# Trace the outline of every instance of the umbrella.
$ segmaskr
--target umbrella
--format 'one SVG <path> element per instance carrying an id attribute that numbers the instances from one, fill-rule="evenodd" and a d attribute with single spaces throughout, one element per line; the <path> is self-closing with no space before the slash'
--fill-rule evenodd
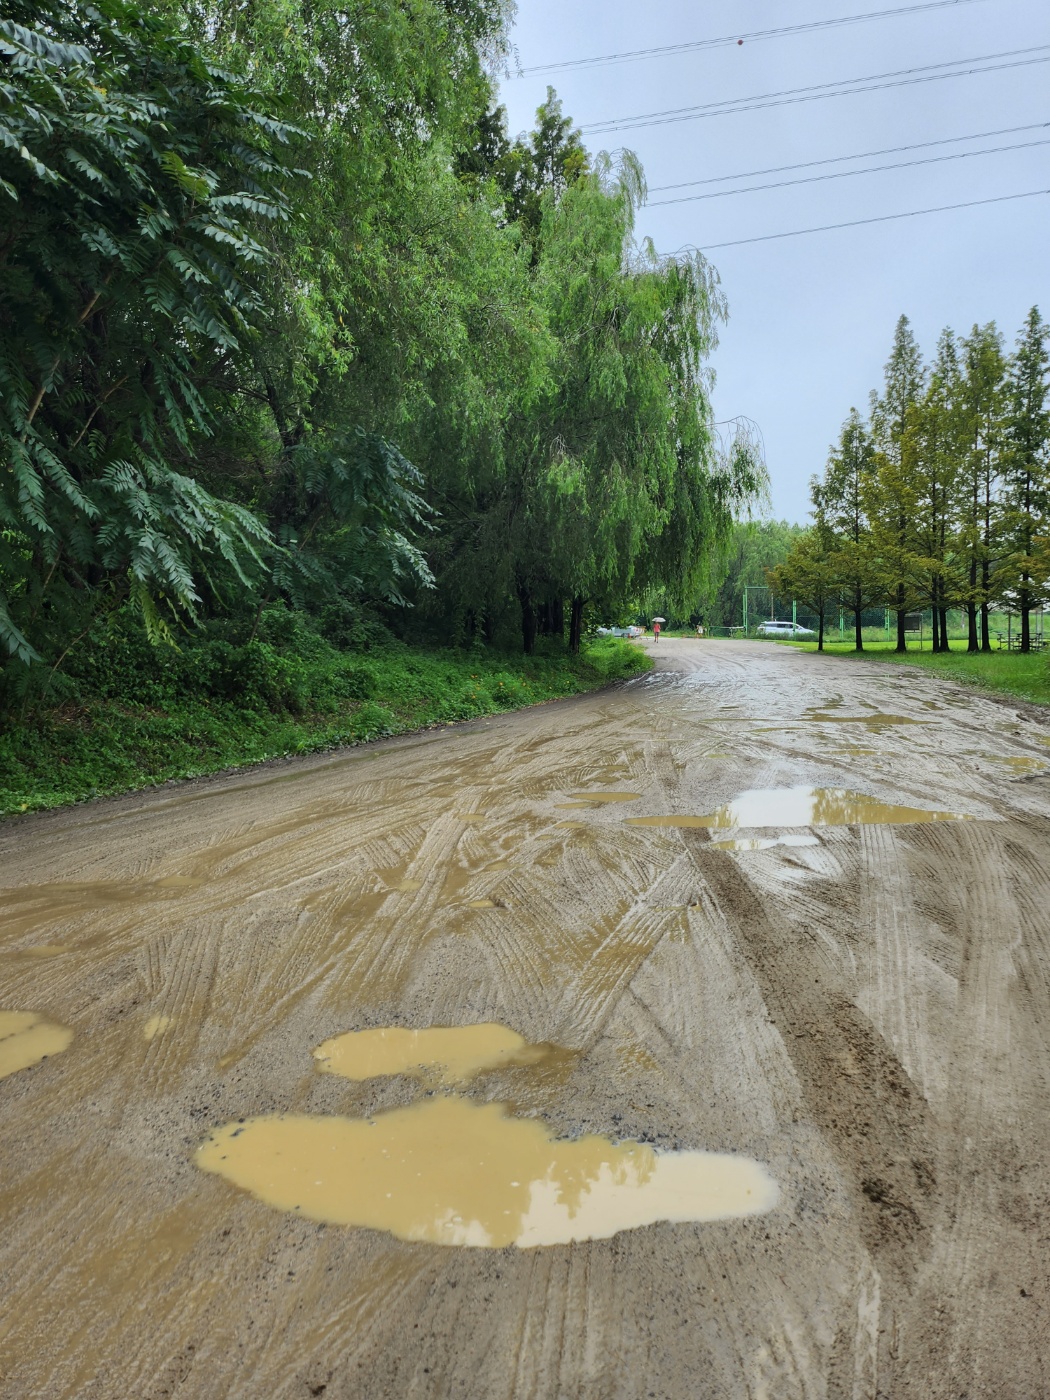
<path id="1" fill-rule="evenodd" d="M 663 624 L 666 622 L 666 618 L 657 616 L 652 618 L 652 623 L 658 623 Z"/>

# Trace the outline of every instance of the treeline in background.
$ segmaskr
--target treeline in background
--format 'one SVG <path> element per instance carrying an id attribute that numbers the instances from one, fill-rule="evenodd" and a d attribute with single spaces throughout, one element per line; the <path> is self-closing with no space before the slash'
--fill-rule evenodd
<path id="1" fill-rule="evenodd" d="M 1032 621 L 1050 592 L 1050 362 L 1047 326 L 1033 307 L 1011 351 L 994 323 L 975 327 L 965 336 L 943 331 L 931 362 L 925 363 L 906 316 L 899 320 L 881 392 L 873 393 L 867 418 L 852 409 L 822 474 L 811 482 L 813 526 L 795 540 L 785 560 L 767 572 L 767 581 L 777 599 L 795 599 L 817 618 L 822 646 L 826 619 L 841 609 L 850 617 L 859 650 L 866 610 L 890 608 L 896 620 L 896 650 L 905 651 L 909 613 L 930 611 L 933 651 L 949 651 L 949 611 L 963 611 L 968 651 L 992 650 L 992 615 L 1002 611 L 1018 618 L 1018 646 L 1024 653 L 1043 642 L 1033 636 Z"/>
<path id="2" fill-rule="evenodd" d="M 530 134 L 510 140 L 492 79 L 505 58 L 508 12 L 502 0 L 327 0 L 300 7 L 259 0 L 249 6 L 12 0 L 0 24 L 0 657 L 0 712 L 22 715 L 104 684 L 97 652 L 123 646 L 140 674 L 212 675 L 226 697 L 308 633 L 339 650 L 366 647 L 392 633 L 415 644 L 536 648 L 538 636 L 577 652 L 589 617 L 601 622 L 653 591 L 687 606 L 715 578 L 738 510 L 762 487 L 763 467 L 746 431 L 721 442 L 710 411 L 707 360 L 724 307 L 714 272 L 697 252 L 664 257 L 632 235 L 645 177 L 631 153 L 591 156 L 551 91 Z M 162 660 L 162 652 L 209 648 L 201 668 Z M 121 663 L 121 693 L 133 698 L 136 677 Z"/>

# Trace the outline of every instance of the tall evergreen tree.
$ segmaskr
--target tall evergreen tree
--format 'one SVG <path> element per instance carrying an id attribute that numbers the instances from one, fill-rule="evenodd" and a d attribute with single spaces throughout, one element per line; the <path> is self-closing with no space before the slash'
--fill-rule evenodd
<path id="1" fill-rule="evenodd" d="M 998 490 L 1004 442 L 1004 417 L 1006 405 L 1006 368 L 1001 335 L 993 322 L 983 326 L 975 325 L 962 342 L 962 375 L 960 400 L 961 430 L 965 436 L 965 455 L 959 479 L 960 491 L 961 544 L 965 559 L 965 602 L 968 619 L 968 651 L 990 651 L 989 613 L 993 595 L 993 574 L 998 563 L 1001 540 Z"/>
<path id="2" fill-rule="evenodd" d="M 961 376 L 957 344 L 953 332 L 947 328 L 940 335 L 926 391 L 916 417 L 915 465 L 916 485 L 913 528 L 915 548 L 922 561 L 920 566 L 925 581 L 924 600 L 932 610 L 933 651 L 949 652 L 947 620 L 948 606 L 956 601 L 960 590 L 953 573 L 958 553 L 955 535 L 957 519 L 956 485 L 964 449 L 960 408 Z"/>
<path id="3" fill-rule="evenodd" d="M 906 651 L 906 615 L 913 586 L 914 562 L 911 534 L 915 490 L 913 482 L 915 409 L 925 388 L 925 372 L 919 348 L 907 317 L 902 315 L 896 326 L 893 345 L 886 367 L 882 394 L 872 396 L 871 419 L 874 442 L 881 458 L 878 485 L 878 507 L 883 559 L 889 587 L 888 597 L 896 612 L 896 650 Z"/>
<path id="4" fill-rule="evenodd" d="M 1018 340 L 1017 347 L 1009 365 L 1003 465 L 1006 523 L 1011 542 L 1010 586 L 1021 620 L 1021 650 L 1027 653 L 1031 646 L 1031 612 L 1046 596 L 1048 512 L 1050 508 L 1050 355 L 1047 348 L 1050 331 L 1036 307 L 1032 307 Z"/>
<path id="5" fill-rule="evenodd" d="M 863 612 L 882 595 L 884 587 L 880 569 L 873 552 L 869 513 L 874 496 L 876 459 L 870 433 L 858 411 L 853 408 L 842 428 L 838 445 L 830 453 L 822 481 L 813 487 L 815 507 L 831 532 L 833 545 L 829 560 L 842 605 L 853 617 L 856 651 L 863 651 Z"/>

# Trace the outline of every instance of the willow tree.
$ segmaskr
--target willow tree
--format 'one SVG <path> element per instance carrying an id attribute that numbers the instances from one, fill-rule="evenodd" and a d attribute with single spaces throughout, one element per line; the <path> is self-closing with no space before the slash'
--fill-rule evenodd
<path id="1" fill-rule="evenodd" d="M 548 198 L 540 231 L 537 281 L 556 349 L 550 373 L 552 389 L 529 465 L 532 542 L 527 556 L 570 601 L 570 646 L 579 646 L 584 605 L 589 601 L 616 609 L 630 596 L 656 587 L 681 607 L 692 603 L 731 530 L 734 509 L 761 488 L 762 468 L 741 442 L 720 455 L 709 402 L 707 361 L 724 305 L 713 270 L 697 252 L 661 259 L 649 241 L 638 248 L 633 239 L 635 212 L 645 196 L 644 178 L 636 160 L 626 152 L 615 163 L 604 155 L 558 199 Z"/>
<path id="2" fill-rule="evenodd" d="M 278 583 L 303 595 L 338 583 L 397 600 L 431 574 L 418 548 L 434 542 L 383 521 L 383 492 L 411 507 L 397 516 L 403 525 L 421 525 L 418 499 L 439 510 L 449 492 L 434 481 L 469 470 L 499 438 L 505 404 L 498 378 L 509 341 L 524 359 L 533 324 L 524 324 L 512 243 L 498 246 L 492 208 L 466 190 L 457 177 L 456 153 L 467 148 L 492 95 L 486 69 L 505 47 L 506 7 L 502 0 L 412 0 L 406 4 L 367 0 L 328 0 L 292 8 L 276 0 L 235 7 L 195 0 L 183 8 L 202 44 L 267 88 L 297 125 L 291 157 L 307 174 L 293 223 L 273 231 L 268 243 L 275 262 L 271 333 L 254 345 L 255 402 L 268 410 L 255 497 L 282 552 Z"/>

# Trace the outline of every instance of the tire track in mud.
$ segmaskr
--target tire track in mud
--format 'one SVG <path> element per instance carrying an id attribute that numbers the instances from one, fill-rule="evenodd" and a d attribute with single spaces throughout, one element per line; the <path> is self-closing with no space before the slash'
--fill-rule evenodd
<path id="1" fill-rule="evenodd" d="M 946 1057 L 952 1066 L 944 1115 L 953 1128 L 942 1153 L 940 1208 L 933 1223 L 935 1242 L 912 1323 L 915 1333 L 903 1354 L 913 1356 L 921 1344 L 932 1371 L 925 1381 L 929 1396 L 946 1400 L 959 1394 L 1042 1394 L 1050 1380 L 1050 1345 L 1044 1328 L 1041 1345 L 1032 1349 L 1031 1312 L 1025 1305 L 1033 1292 L 1045 1301 L 1050 1275 L 1046 1265 L 1048 1192 L 1044 1173 L 1036 1166 L 1044 1160 L 1050 1056 L 1045 1040 L 1034 1029 L 1046 1016 L 1045 987 L 1029 988 L 1021 972 L 1032 952 L 1046 953 L 1046 906 L 1027 917 L 1008 880 L 1006 851 L 1017 842 L 1013 823 L 959 828 L 950 833 L 925 831 L 918 840 L 956 873 L 957 883 L 942 891 L 948 920 L 958 930 L 961 944 L 957 1002 Z M 957 1299 L 983 1296 L 990 1306 L 973 1310 L 958 1307 Z M 903 1384 L 919 1384 L 913 1361 L 899 1369 Z M 944 1291 L 943 1279 L 954 1281 L 950 1294 Z"/>
<path id="2" fill-rule="evenodd" d="M 932 1168 L 933 1146 L 925 1103 L 900 1061 L 874 1027 L 828 975 L 827 961 L 817 954 L 807 930 L 773 918 L 738 866 L 723 854 L 707 850 L 708 841 L 684 830 L 682 838 L 744 951 L 772 1019 L 783 1038 L 803 1090 L 809 1115 L 830 1143 L 850 1188 L 863 1240 L 881 1270 L 908 1288 L 928 1244 L 927 1204 L 934 1184 Z"/>
<path id="3" fill-rule="evenodd" d="M 38 1006 L 76 1030 L 69 1052 L 0 1083 L 7 1135 L 0 1147 L 0 1286 L 15 1303 L 0 1313 L 0 1394 L 4 1400 L 186 1397 L 475 1400 L 737 1400 L 957 1400 L 960 1393 L 1023 1400 L 1050 1393 L 1050 1113 L 1050 782 L 1017 780 L 1000 759 L 1048 751 L 1001 707 L 940 683 L 763 647 L 660 643 L 660 664 L 681 669 L 611 693 L 347 755 L 0 828 L 0 1006 Z M 782 1187 L 781 1206 L 763 1218 L 700 1227 L 660 1225 L 589 1243 L 527 1252 L 443 1250 L 286 1217 L 195 1171 L 191 1152 L 212 1123 L 272 1111 L 367 1114 L 409 1102 L 420 1090 L 403 1080 L 356 1085 L 314 1072 L 310 1051 L 326 1035 L 365 1025 L 492 1021 L 572 1048 L 548 1076 L 501 1070 L 471 1088 L 569 1136 L 588 1131 L 747 1154 L 765 1162 Z M 912 792 L 985 820 L 891 829 L 824 829 L 815 848 L 725 853 L 699 833 L 625 827 L 625 815 L 709 812 L 746 787 L 803 783 L 855 786 L 897 800 Z M 877 735 L 806 715 L 877 708 L 926 723 Z M 562 811 L 574 794 L 599 787 L 642 794 L 632 806 Z M 960 721 L 983 758 L 960 756 L 951 740 Z M 148 1042 L 142 1027 L 155 1014 L 172 1020 Z M 843 761 L 842 743 L 877 751 Z"/>

